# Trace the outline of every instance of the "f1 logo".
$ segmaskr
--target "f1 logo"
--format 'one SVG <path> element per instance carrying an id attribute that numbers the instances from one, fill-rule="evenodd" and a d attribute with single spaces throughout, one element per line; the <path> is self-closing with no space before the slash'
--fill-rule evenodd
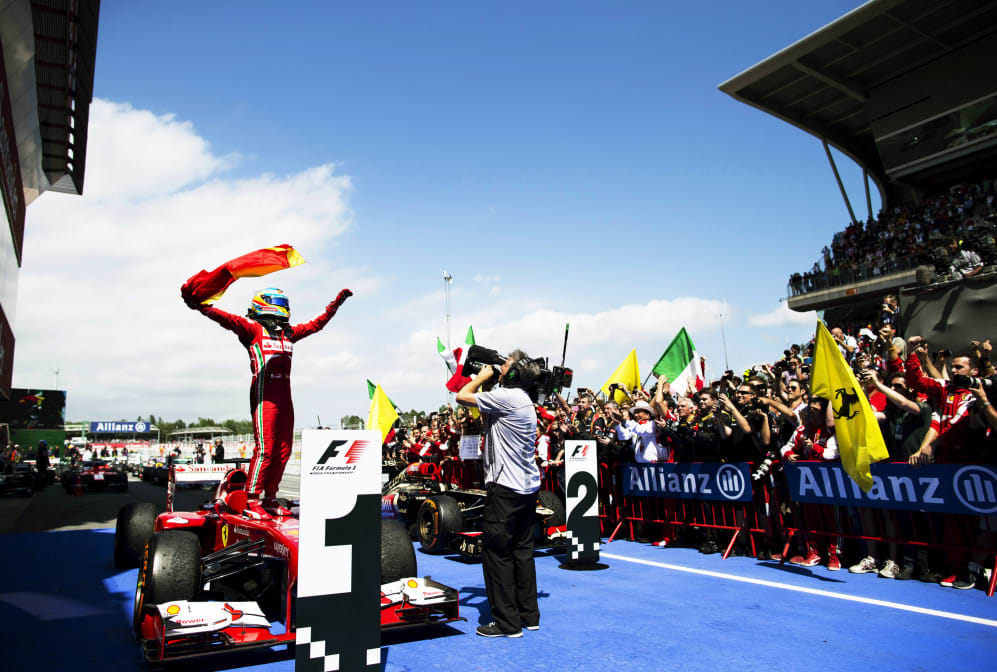
<path id="1" fill-rule="evenodd" d="M 571 458 L 580 457 L 585 458 L 587 454 L 589 447 L 588 445 L 580 444 L 575 446 L 571 455 Z"/>
<path id="2" fill-rule="evenodd" d="M 344 440 L 332 440 L 316 464 L 325 464 L 329 459 L 337 457 L 340 451 L 339 449 L 349 441 Z"/>

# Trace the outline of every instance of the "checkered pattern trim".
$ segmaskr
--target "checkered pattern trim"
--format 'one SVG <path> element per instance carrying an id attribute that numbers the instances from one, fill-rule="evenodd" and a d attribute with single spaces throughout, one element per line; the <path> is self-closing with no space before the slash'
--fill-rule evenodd
<path id="1" fill-rule="evenodd" d="M 309 646 L 309 658 L 324 658 L 324 672 L 337 672 L 340 668 L 340 658 L 339 654 L 326 654 L 325 647 L 326 643 L 324 640 L 314 641 L 311 640 L 311 627 L 303 627 L 296 630 L 296 644 L 299 646 Z M 376 665 L 380 664 L 380 648 L 367 649 L 367 665 Z"/>
<path id="2" fill-rule="evenodd" d="M 582 542 L 573 534 L 571 530 L 567 530 L 566 536 L 570 545 L 569 554 L 570 559 L 577 560 L 586 549 L 586 545 Z M 600 542 L 598 538 L 588 546 L 590 551 L 598 552 L 600 548 Z"/>

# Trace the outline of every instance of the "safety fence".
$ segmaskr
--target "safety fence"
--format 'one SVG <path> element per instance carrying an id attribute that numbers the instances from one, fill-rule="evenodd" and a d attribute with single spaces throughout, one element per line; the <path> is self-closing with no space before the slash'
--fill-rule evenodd
<path id="1" fill-rule="evenodd" d="M 789 478 L 783 469 L 756 479 L 742 479 L 740 501 L 728 501 L 732 494 L 723 490 L 721 478 L 714 478 L 718 465 L 695 463 L 688 465 L 611 465 L 601 462 L 598 468 L 600 525 L 609 542 L 621 535 L 633 540 L 651 533 L 662 546 L 709 532 L 716 538 L 724 559 L 730 556 L 737 542 L 753 557 L 773 557 L 785 562 L 794 545 L 805 555 L 810 548 L 836 555 L 846 543 L 866 549 L 860 556 L 895 559 L 900 565 L 965 567 L 970 557 L 997 562 L 994 540 L 997 525 L 997 470 L 982 465 L 919 471 L 917 476 L 892 476 L 909 465 L 884 465 L 873 489 L 866 495 L 836 472 L 827 478 L 828 465 L 798 465 Z M 997 572 L 991 572 L 987 595 L 994 595 Z M 742 474 L 752 474 L 758 465 L 738 465 Z M 699 491 L 689 491 L 688 483 L 702 486 Z M 816 480 L 807 480 L 810 470 L 817 474 Z"/>
<path id="2" fill-rule="evenodd" d="M 673 545 L 703 535 L 715 540 L 724 560 L 736 550 L 758 558 L 773 558 L 785 562 L 794 547 L 804 557 L 811 548 L 823 556 L 838 555 L 847 544 L 849 549 L 865 548 L 857 557 L 870 556 L 925 568 L 964 568 L 971 557 L 982 564 L 997 565 L 997 469 L 986 465 L 934 465 L 914 471 L 907 463 L 873 465 L 874 486 L 865 494 L 844 473 L 839 463 L 801 462 L 758 475 L 758 465 L 709 463 L 639 465 L 599 463 L 598 468 L 600 533 L 610 541 L 623 536 L 633 540 L 650 534 L 660 545 Z M 481 461 L 450 459 L 439 464 L 441 481 L 456 488 L 482 488 Z M 541 469 L 541 489 L 564 494 L 564 465 L 547 465 Z M 991 572 L 987 593 L 992 596 L 997 586 L 997 572 Z"/>

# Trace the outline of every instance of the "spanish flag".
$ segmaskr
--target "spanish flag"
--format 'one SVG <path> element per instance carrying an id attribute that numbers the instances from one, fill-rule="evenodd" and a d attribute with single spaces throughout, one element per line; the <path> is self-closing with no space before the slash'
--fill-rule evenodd
<path id="1" fill-rule="evenodd" d="M 632 391 L 640 386 L 640 377 L 639 368 L 635 348 L 622 362 L 600 389 L 604 393 L 609 397 L 609 384 L 616 383 L 622 384 L 625 390 Z M 618 403 L 622 403 L 627 400 L 627 395 L 615 389 L 614 394 L 614 400 Z"/>
<path id="2" fill-rule="evenodd" d="M 276 271 L 304 264 L 304 260 L 291 245 L 285 244 L 254 251 L 231 260 L 211 271 L 202 270 L 187 280 L 181 288 L 181 295 L 187 304 L 211 304 L 220 299 L 229 286 L 237 279 L 244 277 L 260 277 Z"/>
<path id="3" fill-rule="evenodd" d="M 393 424 L 399 417 L 393 405 L 381 386 L 377 385 L 371 401 L 367 423 L 366 425 L 367 429 L 378 429 L 382 437 L 382 443 L 386 441 Z"/>
<path id="4" fill-rule="evenodd" d="M 879 426 L 869 402 L 829 331 L 823 323 L 818 320 L 811 380 L 811 394 L 828 399 L 834 410 L 835 434 L 839 448 L 843 467 L 849 476 L 867 493 L 873 484 L 869 465 L 888 458 L 888 452 Z"/>

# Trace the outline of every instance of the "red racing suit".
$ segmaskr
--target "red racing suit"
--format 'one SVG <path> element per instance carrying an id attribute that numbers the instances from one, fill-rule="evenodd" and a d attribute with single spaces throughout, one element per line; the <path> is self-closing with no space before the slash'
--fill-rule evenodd
<path id="1" fill-rule="evenodd" d="M 309 322 L 288 326 L 276 335 L 272 335 L 258 322 L 206 305 L 197 305 L 196 309 L 225 328 L 236 334 L 249 353 L 251 374 L 250 403 L 254 430 L 255 444 L 246 487 L 251 496 L 275 497 L 287 462 L 292 450 L 294 419 L 290 385 L 290 374 L 293 343 L 319 331 L 332 319 L 339 307 L 353 293 L 344 289 L 325 311 Z"/>

